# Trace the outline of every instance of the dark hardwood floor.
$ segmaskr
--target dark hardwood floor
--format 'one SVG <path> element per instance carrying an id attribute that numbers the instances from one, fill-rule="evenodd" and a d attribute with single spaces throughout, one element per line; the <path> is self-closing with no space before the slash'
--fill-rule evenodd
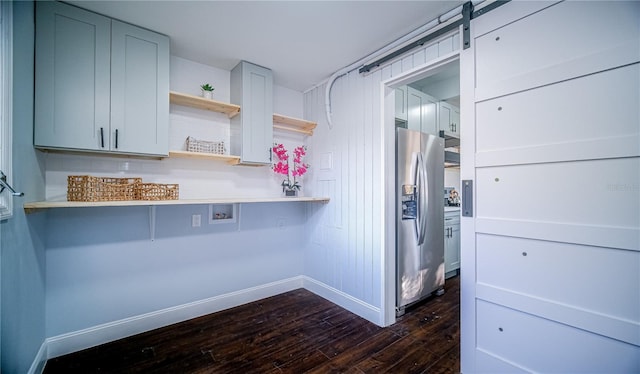
<path id="1" fill-rule="evenodd" d="M 445 295 L 428 299 L 412 307 L 391 327 L 381 328 L 304 289 L 300 289 L 209 315 L 201 317 L 49 360 L 43 373 L 304 373 L 460 373 L 459 313 L 459 276 L 446 280 Z"/>

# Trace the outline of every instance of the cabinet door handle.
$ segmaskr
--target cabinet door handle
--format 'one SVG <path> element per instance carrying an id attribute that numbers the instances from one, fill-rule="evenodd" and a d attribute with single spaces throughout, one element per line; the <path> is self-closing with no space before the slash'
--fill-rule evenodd
<path id="1" fill-rule="evenodd" d="M 101 144 L 101 148 L 104 148 L 104 130 L 102 126 L 100 129 Z"/>
<path id="2" fill-rule="evenodd" d="M 115 149 L 118 149 L 118 129 L 116 129 L 115 132 Z"/>

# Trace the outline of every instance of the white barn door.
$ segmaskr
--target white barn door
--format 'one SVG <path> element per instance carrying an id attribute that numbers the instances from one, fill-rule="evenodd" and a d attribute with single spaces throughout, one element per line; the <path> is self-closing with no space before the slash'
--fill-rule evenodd
<path id="1" fill-rule="evenodd" d="M 473 217 L 462 217 L 462 372 L 640 372 L 640 2 L 601 1 L 575 2 L 510 2 L 472 21 L 472 46 L 461 53 L 462 139 L 462 180 L 473 180 Z"/>

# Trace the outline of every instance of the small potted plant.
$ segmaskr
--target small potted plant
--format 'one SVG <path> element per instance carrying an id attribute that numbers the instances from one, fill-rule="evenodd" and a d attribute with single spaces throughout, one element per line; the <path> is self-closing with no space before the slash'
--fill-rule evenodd
<path id="1" fill-rule="evenodd" d="M 202 97 L 203 97 L 207 99 L 212 99 L 212 95 L 214 88 L 208 83 L 204 84 L 203 84 L 200 86 L 202 90 Z"/>

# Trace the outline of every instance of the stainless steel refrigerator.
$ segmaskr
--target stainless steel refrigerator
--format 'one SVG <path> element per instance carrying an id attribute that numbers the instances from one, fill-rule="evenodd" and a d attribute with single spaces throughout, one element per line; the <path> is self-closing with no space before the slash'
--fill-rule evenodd
<path id="1" fill-rule="evenodd" d="M 407 306 L 427 297 L 434 292 L 442 293 L 444 284 L 444 201 L 442 197 L 444 186 L 444 139 L 431 135 L 402 128 L 396 128 L 396 202 L 397 206 L 396 253 L 397 284 L 396 289 L 396 313 L 401 316 Z"/>

